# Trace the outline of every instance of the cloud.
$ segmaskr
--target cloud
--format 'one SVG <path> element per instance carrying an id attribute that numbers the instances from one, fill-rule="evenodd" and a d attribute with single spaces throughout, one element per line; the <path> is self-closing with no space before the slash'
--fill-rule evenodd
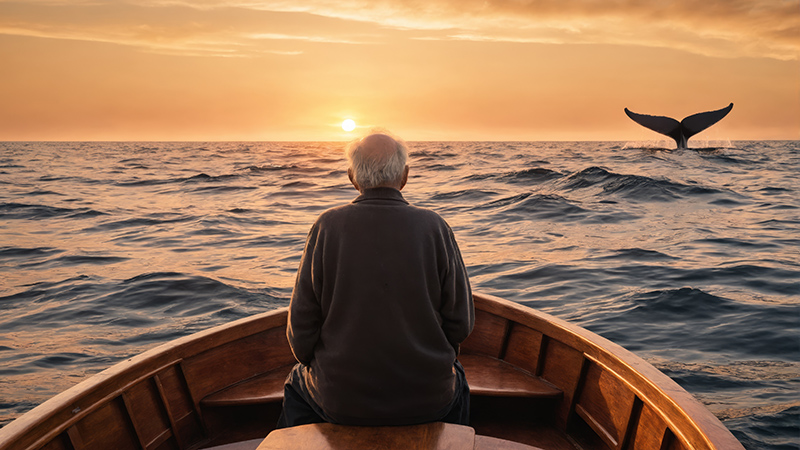
<path id="1" fill-rule="evenodd" d="M 130 45 L 156 52 L 182 52 L 213 56 L 251 56 L 266 52 L 296 54 L 303 51 L 301 44 L 350 44 L 381 43 L 385 33 L 405 32 L 408 39 L 453 40 L 496 42 L 568 44 L 607 44 L 670 48 L 713 57 L 762 57 L 796 61 L 800 56 L 800 0 L 674 0 L 667 2 L 658 0 L 445 0 L 32 0 L 23 3 L 0 0 L 0 32 L 64 39 L 81 39 Z M 77 20 L 74 14 L 58 14 L 53 11 L 81 11 L 85 18 Z M 294 43 L 293 47 L 264 47 L 280 43 Z M 246 16 L 255 12 L 260 22 Z"/>
<path id="2" fill-rule="evenodd" d="M 667 2 L 660 0 L 608 0 L 601 2 L 594 0 L 314 0 L 307 1 L 207 0 L 151 0 L 163 4 L 178 4 L 199 8 L 235 7 L 274 11 L 299 12 L 353 21 L 368 22 L 400 30 L 451 31 L 448 35 L 432 34 L 427 39 L 458 39 L 492 41 L 620 44 L 674 48 L 694 53 L 718 57 L 764 57 L 788 60 L 798 59 L 800 55 L 800 0 L 674 0 Z"/>
<path id="3" fill-rule="evenodd" d="M 301 41 L 319 43 L 350 44 L 366 44 L 369 42 L 365 42 L 356 40 L 322 36 L 300 35 L 293 35 L 273 33 L 253 33 L 242 36 L 249 39 L 260 40 L 276 40 Z"/>
<path id="4" fill-rule="evenodd" d="M 24 3 L 0 0 L 0 34 L 64 40 L 72 40 L 105 43 L 134 47 L 152 53 L 175 55 L 215 57 L 251 57 L 268 54 L 293 56 L 303 54 L 308 45 L 349 45 L 368 44 L 372 41 L 350 31 L 339 32 L 328 27 L 319 27 L 320 18 L 299 20 L 294 16 L 288 21 L 285 13 L 265 10 L 254 16 L 252 9 L 215 7 L 202 9 L 194 5 L 190 8 L 177 2 L 137 2 L 137 4 L 91 0 L 64 1 L 58 0 L 29 0 Z M 323 29 L 318 33 L 308 33 L 317 29 Z"/>

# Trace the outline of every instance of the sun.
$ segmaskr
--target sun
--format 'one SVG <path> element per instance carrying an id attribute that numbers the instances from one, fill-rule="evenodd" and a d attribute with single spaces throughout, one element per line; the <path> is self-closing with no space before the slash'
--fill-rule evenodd
<path id="1" fill-rule="evenodd" d="M 356 124 L 354 120 L 350 119 L 347 119 L 342 122 L 341 126 L 344 131 L 349 132 L 353 131 L 356 127 Z"/>

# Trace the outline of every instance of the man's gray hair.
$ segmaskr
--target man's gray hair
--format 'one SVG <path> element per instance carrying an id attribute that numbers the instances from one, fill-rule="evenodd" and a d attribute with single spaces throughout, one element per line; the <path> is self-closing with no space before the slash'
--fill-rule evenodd
<path id="1" fill-rule="evenodd" d="M 407 163 L 408 155 L 408 150 L 404 141 L 383 130 L 373 130 L 369 135 L 348 144 L 345 149 L 345 155 L 353 172 L 353 176 L 360 188 L 365 189 L 394 184 L 401 180 Z M 387 155 L 373 154 L 362 151 L 362 143 L 366 137 L 377 134 L 385 135 L 395 140 L 397 150 Z"/>

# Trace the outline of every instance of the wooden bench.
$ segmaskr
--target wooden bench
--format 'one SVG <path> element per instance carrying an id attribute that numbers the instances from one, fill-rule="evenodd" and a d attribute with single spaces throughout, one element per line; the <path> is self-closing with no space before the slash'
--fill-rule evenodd
<path id="1" fill-rule="evenodd" d="M 298 449 L 321 450 L 485 450 L 541 450 L 536 447 L 491 437 L 476 435 L 473 428 L 465 426 L 436 422 L 421 425 L 389 427 L 366 427 L 335 425 L 327 423 L 296 426 L 272 431 L 257 448 L 257 450 L 288 450 Z"/>
<path id="2" fill-rule="evenodd" d="M 560 398 L 563 394 L 561 390 L 551 384 L 532 374 L 502 360 L 487 356 L 475 354 L 461 354 L 458 359 L 464 367 L 471 395 L 475 396 L 540 398 L 544 399 L 553 398 Z"/>
<path id="3" fill-rule="evenodd" d="M 483 355 L 471 354 L 461 354 L 459 359 L 464 367 L 472 396 L 543 398 L 560 398 L 562 393 L 559 389 L 537 377 L 504 361 Z M 201 400 L 201 406 L 208 407 L 245 405 L 281 402 L 283 398 L 283 387 L 286 376 L 292 370 L 292 365 L 287 365 L 236 384 L 209 395 Z"/>
<path id="4" fill-rule="evenodd" d="M 224 406 L 246 405 L 282 402 L 284 391 L 283 387 L 286 378 L 294 364 L 280 367 L 271 371 L 261 374 L 228 387 L 207 396 L 201 400 L 200 405 L 213 407 Z"/>

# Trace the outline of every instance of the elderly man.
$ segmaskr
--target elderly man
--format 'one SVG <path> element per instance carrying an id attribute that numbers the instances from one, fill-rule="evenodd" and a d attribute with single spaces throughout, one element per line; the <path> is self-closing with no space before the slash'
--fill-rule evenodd
<path id="1" fill-rule="evenodd" d="M 466 270 L 451 228 L 436 212 L 409 205 L 400 192 L 408 179 L 407 150 L 403 142 L 384 133 L 374 133 L 350 144 L 346 150 L 349 178 L 360 195 L 349 204 L 326 211 L 316 220 L 309 233 L 291 299 L 287 337 L 298 363 L 286 380 L 284 404 L 278 427 L 320 422 L 370 426 L 415 424 L 436 421 L 467 424 L 469 416 L 469 388 L 457 356 L 461 345 L 474 326 L 474 308 Z"/>

